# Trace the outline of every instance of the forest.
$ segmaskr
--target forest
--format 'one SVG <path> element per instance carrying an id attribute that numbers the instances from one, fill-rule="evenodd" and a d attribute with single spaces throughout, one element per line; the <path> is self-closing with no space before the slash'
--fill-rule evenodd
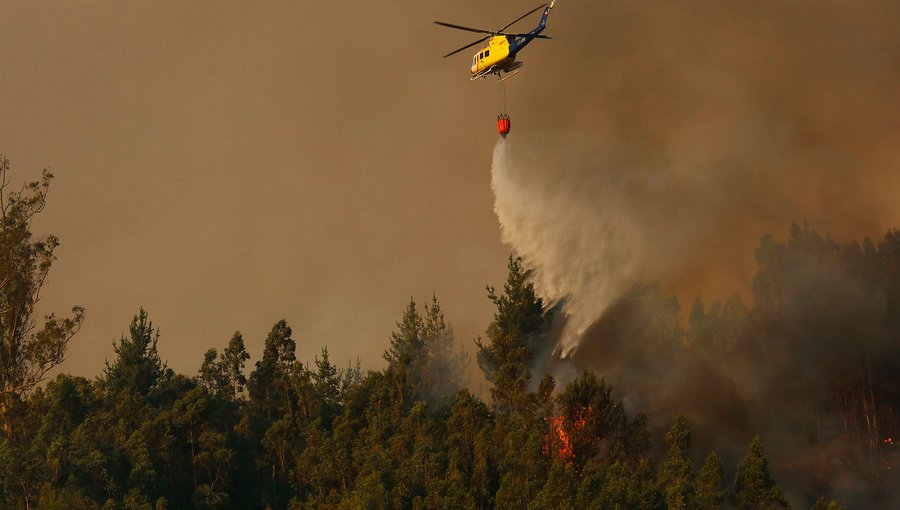
<path id="1" fill-rule="evenodd" d="M 299 362 L 290 324 L 274 323 L 255 362 L 237 331 L 220 351 L 208 349 L 195 374 L 179 374 L 168 368 L 156 349 L 162 338 L 146 310 L 137 310 L 103 372 L 93 380 L 64 374 L 46 376 L 61 361 L 86 312 L 76 306 L 68 316 L 37 319 L 35 307 L 60 243 L 55 236 L 37 237 L 31 231 L 32 219 L 43 210 L 52 175 L 10 190 L 9 162 L 0 158 L 0 425 L 0 507 L 14 509 L 445 509 L 790 509 L 789 500 L 817 510 L 844 508 L 846 494 L 861 507 L 887 507 L 897 491 L 893 434 L 897 430 L 900 393 L 897 346 L 900 321 L 900 233 L 892 230 L 879 242 L 840 244 L 801 225 L 792 228 L 785 243 L 766 236 L 758 248 L 752 307 L 737 298 L 707 305 L 697 299 L 683 326 L 677 300 L 652 283 L 638 286 L 618 303 L 586 334 L 584 347 L 570 360 L 546 361 L 556 340 L 559 309 L 536 294 L 525 262 L 511 255 L 503 288 L 488 287 L 487 298 L 495 308 L 494 319 L 476 341 L 476 361 L 489 385 L 489 394 L 475 395 L 463 383 L 467 359 L 436 297 L 423 304 L 401 304 L 381 371 L 337 366 L 324 348 L 310 365 Z M 849 491 L 827 475 L 853 471 L 860 481 Z M 778 443 L 778 464 L 769 462 L 769 438 Z M 776 484 L 774 472 L 790 475 L 791 487 Z M 748 388 L 732 386 L 747 380 L 733 374 L 757 378 Z"/>

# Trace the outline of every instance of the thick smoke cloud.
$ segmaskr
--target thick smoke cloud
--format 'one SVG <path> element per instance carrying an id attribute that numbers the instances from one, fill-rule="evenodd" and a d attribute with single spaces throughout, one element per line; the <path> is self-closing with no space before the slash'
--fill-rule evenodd
<path id="1" fill-rule="evenodd" d="M 581 6 L 568 17 L 561 3 L 552 28 L 561 45 L 552 52 L 559 58 L 539 64 L 565 70 L 552 78 L 559 94 L 529 97 L 528 123 L 513 118 L 513 134 L 494 148 L 491 182 L 503 240 L 527 261 L 541 295 L 561 303 L 567 319 L 556 353 L 569 360 L 554 367 L 557 376 L 589 368 L 608 378 L 633 408 L 650 410 L 660 430 L 674 414 L 686 413 L 697 428 L 698 451 L 716 448 L 733 467 L 753 434 L 763 434 L 777 471 L 796 502 L 830 491 L 866 508 L 895 494 L 866 492 L 881 461 L 867 442 L 865 398 L 852 396 L 867 387 L 859 367 L 868 365 L 866 352 L 880 352 L 880 374 L 896 374 L 894 334 L 881 331 L 894 309 L 884 303 L 884 295 L 895 295 L 853 272 L 854 263 L 804 255 L 771 279 L 779 305 L 757 301 L 773 291 L 752 286 L 761 264 L 779 244 L 761 239 L 769 232 L 780 240 L 797 220 L 842 242 L 869 236 L 878 241 L 889 228 L 900 226 L 900 204 L 894 198 L 900 186 L 900 109 L 896 108 L 900 86 L 900 3 L 886 1 L 762 2 L 746 4 L 697 0 L 685 2 L 628 3 Z M 690 303 L 699 295 L 707 304 L 694 325 Z M 885 407 L 896 397 L 871 395 Z M 794 227 L 791 244 L 808 235 Z M 884 410 L 885 422 L 896 423 L 894 410 Z M 892 387 L 876 380 L 874 391 Z"/>
<path id="2" fill-rule="evenodd" d="M 494 149 L 492 181 L 503 239 L 532 265 L 540 292 L 552 299 L 565 299 L 570 324 L 559 347 L 564 356 L 577 349 L 579 336 L 637 281 L 657 281 L 684 297 L 721 297 L 746 292 L 755 269 L 753 251 L 764 232 L 785 232 L 791 221 L 801 220 L 840 239 L 879 235 L 900 221 L 900 208 L 893 198 L 898 188 L 900 109 L 896 108 L 900 86 L 900 4 L 886 0 L 805 2 L 720 2 L 698 1 L 558 6 L 551 28 L 562 41 L 553 53 L 557 59 L 539 64 L 560 70 L 554 80 L 564 99 L 548 99 L 528 108 L 533 125 L 513 134 Z"/>

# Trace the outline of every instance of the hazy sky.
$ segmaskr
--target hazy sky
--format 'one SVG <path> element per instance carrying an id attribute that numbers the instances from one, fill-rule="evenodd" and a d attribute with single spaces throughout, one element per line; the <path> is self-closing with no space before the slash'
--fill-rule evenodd
<path id="1" fill-rule="evenodd" d="M 284 317 L 293 326 L 301 360 L 309 360 L 326 343 L 339 363 L 359 354 L 365 367 L 376 367 L 408 299 L 426 300 L 436 291 L 459 339 L 469 344 L 493 317 L 483 286 L 503 284 L 509 247 L 502 244 L 489 175 L 503 95 L 495 80 L 468 81 L 469 50 L 445 60 L 439 57 L 478 36 L 432 25 L 434 19 L 488 28 L 501 26 L 537 5 L 535 1 L 109 2 L 75 1 L 0 3 L 0 151 L 9 155 L 16 179 L 35 178 L 46 165 L 58 175 L 36 231 L 57 233 L 63 243 L 42 305 L 61 312 L 78 303 L 87 309 L 87 321 L 64 369 L 83 375 L 97 374 L 132 316 L 142 304 L 162 331 L 160 351 L 173 369 L 194 374 L 207 348 L 224 346 L 234 329 L 243 331 L 255 361 L 271 324 Z M 534 262 L 566 273 L 556 294 L 577 291 L 588 301 L 610 281 L 576 277 L 601 268 L 621 276 L 620 260 L 588 256 L 604 246 L 598 224 L 631 229 L 627 260 L 641 263 L 623 282 L 653 277 L 685 297 L 715 297 L 747 288 L 756 269 L 752 251 L 765 231 L 783 237 L 791 220 L 805 221 L 843 241 L 900 226 L 900 144 L 900 3 L 895 0 L 626 1 L 560 0 L 547 27 L 553 41 L 537 41 L 520 56 L 527 65 L 506 87 L 520 185 L 555 199 L 538 209 L 525 202 L 529 230 L 506 237 Z M 573 256 L 549 264 L 548 252 Z"/>
<path id="2" fill-rule="evenodd" d="M 0 150 L 11 158 L 14 179 L 36 178 L 46 165 L 56 173 L 47 208 L 34 228 L 39 233 L 56 233 L 63 242 L 42 304 L 47 311 L 64 312 L 77 303 L 87 309 L 87 320 L 63 369 L 76 374 L 95 376 L 141 305 L 161 329 L 160 353 L 175 370 L 195 374 L 208 347 L 223 347 L 234 330 L 242 330 L 255 362 L 271 324 L 284 317 L 293 328 L 300 360 L 309 360 L 326 343 L 339 365 L 359 354 L 365 366 L 378 367 L 391 332 L 411 296 L 422 302 L 436 292 L 459 339 L 469 344 L 493 316 L 483 287 L 503 284 L 508 247 L 501 245 L 489 182 L 491 149 L 496 140 L 495 119 L 503 102 L 494 81 L 468 82 L 469 52 L 445 61 L 439 56 L 474 39 L 470 34 L 436 27 L 433 19 L 498 27 L 534 5 L 513 0 L 486 7 L 483 2 L 137 2 L 63 1 L 0 3 L 0 113 Z M 552 76 L 548 46 L 535 44 L 528 51 L 529 72 L 517 77 L 516 87 L 548 94 Z"/>

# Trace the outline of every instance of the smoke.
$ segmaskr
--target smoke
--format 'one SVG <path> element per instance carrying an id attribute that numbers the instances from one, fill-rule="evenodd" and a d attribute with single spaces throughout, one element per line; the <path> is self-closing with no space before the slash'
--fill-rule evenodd
<path id="1" fill-rule="evenodd" d="M 889 320 L 899 305 L 886 306 L 884 296 L 900 296 L 859 276 L 852 262 L 794 252 L 795 243 L 828 244 L 795 230 L 786 249 L 764 235 L 782 237 L 796 220 L 831 236 L 847 251 L 846 240 L 881 237 L 900 222 L 900 148 L 900 95 L 900 3 L 884 0 L 806 2 L 798 0 L 745 3 L 692 0 L 559 6 L 550 20 L 554 59 L 539 63 L 552 75 L 554 95 L 526 81 L 527 68 L 512 98 L 527 103 L 513 118 L 513 133 L 494 147 L 491 181 L 503 241 L 526 260 L 540 295 L 560 305 L 566 317 L 556 354 L 569 360 L 553 367 L 558 376 L 589 368 L 606 377 L 634 409 L 651 411 L 658 429 L 676 414 L 685 412 L 697 429 L 698 451 L 714 448 L 733 466 L 754 434 L 762 434 L 780 477 L 797 501 L 832 491 L 864 506 L 896 496 L 895 490 L 875 496 L 862 487 L 877 483 L 871 463 L 881 450 L 867 445 L 865 397 L 850 397 L 868 386 L 859 374 L 869 357 L 882 360 L 881 374 L 896 374 L 896 325 Z M 882 418 L 896 425 L 896 397 L 890 384 L 876 381 L 872 400 L 884 406 Z M 684 306 L 699 296 L 708 304 L 689 327 Z M 755 276 L 776 287 L 777 306 L 758 301 L 772 291 L 753 287 Z M 769 260 L 768 273 L 760 274 L 762 260 Z"/>
<path id="2" fill-rule="evenodd" d="M 558 349 L 564 357 L 579 348 L 579 338 L 632 284 L 654 280 L 683 297 L 725 297 L 737 292 L 746 297 L 756 266 L 752 253 L 766 232 L 784 232 L 793 220 L 803 221 L 840 239 L 876 236 L 900 221 L 900 208 L 892 197 L 900 186 L 898 177 L 900 121 L 896 92 L 900 89 L 900 36 L 894 28 L 900 17 L 900 4 L 886 0 L 805 2 L 726 3 L 697 0 L 659 4 L 561 5 L 551 20 L 553 35 L 565 36 L 552 53 L 559 58 L 539 65 L 565 69 L 552 80 L 562 93 L 528 107 L 530 125 L 498 143 L 494 151 L 491 179 L 503 240 L 527 261 L 543 296 L 564 302 L 569 324 Z"/>

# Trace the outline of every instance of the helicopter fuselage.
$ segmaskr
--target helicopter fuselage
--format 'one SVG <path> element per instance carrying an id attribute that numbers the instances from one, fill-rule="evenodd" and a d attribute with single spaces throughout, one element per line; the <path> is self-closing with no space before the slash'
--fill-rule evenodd
<path id="1" fill-rule="evenodd" d="M 511 55 L 509 38 L 503 35 L 499 35 L 491 38 L 487 47 L 483 48 L 473 56 L 472 65 L 469 71 L 474 75 L 491 68 L 497 66 L 506 60 L 514 60 L 514 54 Z"/>
<path id="2" fill-rule="evenodd" d="M 546 27 L 547 19 L 552 8 L 552 3 L 545 8 L 538 26 L 523 36 L 501 35 L 495 35 L 490 38 L 488 46 L 483 48 L 473 56 L 472 65 L 470 69 L 472 76 L 478 76 L 493 73 L 506 72 L 517 67 L 515 60 L 516 54 L 539 35 Z"/>

